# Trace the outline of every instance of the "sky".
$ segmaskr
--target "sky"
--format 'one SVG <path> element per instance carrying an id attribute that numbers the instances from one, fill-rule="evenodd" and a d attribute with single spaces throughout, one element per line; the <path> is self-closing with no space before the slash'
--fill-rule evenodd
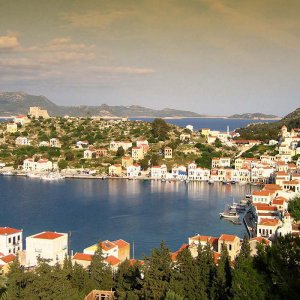
<path id="1" fill-rule="evenodd" d="M 0 91 L 22 91 L 36 95 L 43 95 L 59 105 L 139 105 L 157 109 L 172 108 L 214 115 L 229 115 L 233 113 L 260 112 L 282 116 L 300 107 L 300 0 L 80 0 L 0 0 Z"/>

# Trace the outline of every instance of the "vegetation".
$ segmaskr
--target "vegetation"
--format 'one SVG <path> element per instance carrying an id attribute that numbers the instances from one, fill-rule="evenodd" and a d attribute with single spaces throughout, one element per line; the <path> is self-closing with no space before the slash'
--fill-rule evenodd
<path id="1" fill-rule="evenodd" d="M 153 250 L 151 255 L 144 260 L 144 265 L 138 262 L 133 263 L 126 260 L 119 267 L 118 272 L 113 272 L 103 261 L 102 249 L 98 249 L 93 258 L 90 268 L 86 270 L 76 263 L 72 265 L 70 259 L 65 259 L 63 266 L 51 266 L 44 260 L 40 260 L 37 268 L 31 272 L 25 272 L 16 259 L 11 266 L 7 278 L 7 282 L 2 284 L 2 292 L 9 299 L 81 299 L 93 289 L 115 290 L 119 299 L 168 299 L 172 300 L 193 299 L 298 299 L 300 283 L 300 238 L 289 235 L 276 240 L 271 246 L 259 245 L 256 257 L 250 256 L 250 248 L 248 240 L 245 238 L 241 247 L 241 251 L 234 264 L 230 262 L 227 249 L 223 247 L 217 266 L 214 261 L 213 252 L 209 244 L 204 247 L 199 246 L 197 258 L 193 258 L 189 250 L 184 249 L 178 253 L 176 262 L 172 262 L 169 250 L 162 241 L 159 248 Z"/>
<path id="2" fill-rule="evenodd" d="M 300 197 L 298 196 L 289 201 L 288 209 L 291 215 L 295 220 L 296 221 L 300 221 Z"/>

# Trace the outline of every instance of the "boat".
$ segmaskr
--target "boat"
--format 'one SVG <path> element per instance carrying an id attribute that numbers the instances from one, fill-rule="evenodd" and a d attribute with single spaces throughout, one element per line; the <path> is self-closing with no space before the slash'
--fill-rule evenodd
<path id="1" fill-rule="evenodd" d="M 3 176 L 10 176 L 14 175 L 12 171 L 5 171 L 1 173 Z"/>
<path id="2" fill-rule="evenodd" d="M 213 179 L 209 179 L 208 182 L 210 184 L 214 184 L 214 180 Z"/>
<path id="3" fill-rule="evenodd" d="M 167 179 L 163 178 L 162 177 L 161 182 L 166 182 L 166 180 Z"/>
<path id="4" fill-rule="evenodd" d="M 236 210 L 234 209 L 230 209 L 230 206 L 227 206 L 227 208 L 225 208 L 224 212 L 220 213 L 219 214 L 221 218 L 234 220 L 235 219 L 239 219 L 239 216 Z"/>
<path id="5" fill-rule="evenodd" d="M 65 177 L 58 173 L 54 173 L 53 172 L 49 173 L 45 175 L 41 176 L 42 181 L 43 180 L 50 181 L 54 181 L 64 179 Z"/>
<path id="6" fill-rule="evenodd" d="M 223 181 L 222 179 L 222 184 L 227 185 L 231 184 L 229 183 L 231 182 L 227 181 L 224 179 Z"/>

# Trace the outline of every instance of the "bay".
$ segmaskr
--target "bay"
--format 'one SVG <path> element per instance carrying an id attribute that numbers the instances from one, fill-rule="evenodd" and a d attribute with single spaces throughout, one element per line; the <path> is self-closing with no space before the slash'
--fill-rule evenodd
<path id="1" fill-rule="evenodd" d="M 165 241 L 172 251 L 177 250 L 183 243 L 187 243 L 188 237 L 197 234 L 218 236 L 223 233 L 236 234 L 242 238 L 245 233 L 244 225 L 235 225 L 219 218 L 219 212 L 223 211 L 226 204 L 239 200 L 251 191 L 249 186 L 213 184 L 191 182 L 187 184 L 180 182 L 143 181 L 139 180 L 131 181 L 121 179 L 104 180 L 88 179 L 70 179 L 59 182 L 44 182 L 40 180 L 30 178 L 1 176 L 0 181 L 0 226 L 9 226 L 24 229 L 23 237 L 43 231 L 71 232 L 71 250 L 80 251 L 100 240 L 115 240 L 120 238 L 135 244 L 135 256 L 142 259 L 142 254 L 149 254 L 151 249 L 158 246 L 161 241 Z"/>
<path id="2" fill-rule="evenodd" d="M 202 128 L 209 128 L 212 130 L 226 131 L 228 125 L 230 130 L 235 130 L 233 129 L 241 128 L 253 123 L 266 123 L 275 122 L 278 120 L 255 120 L 237 119 L 215 118 L 186 118 L 178 119 L 165 119 L 166 122 L 175 125 L 182 127 L 186 127 L 188 125 L 192 125 L 194 128 L 194 130 L 198 130 Z M 130 118 L 130 120 L 140 120 L 148 122 L 152 122 L 155 118 Z"/>

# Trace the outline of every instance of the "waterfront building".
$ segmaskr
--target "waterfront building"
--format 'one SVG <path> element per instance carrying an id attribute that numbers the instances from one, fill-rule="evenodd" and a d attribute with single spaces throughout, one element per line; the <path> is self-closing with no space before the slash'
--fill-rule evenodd
<path id="1" fill-rule="evenodd" d="M 31 171 L 39 173 L 40 172 L 51 171 L 53 168 L 53 164 L 50 160 L 46 159 L 40 159 L 37 161 L 36 161 L 32 158 L 28 158 L 23 161 L 23 170 L 26 171 Z"/>
<path id="2" fill-rule="evenodd" d="M 108 172 L 110 176 L 121 176 L 122 172 L 122 166 L 119 164 L 115 164 L 110 166 L 109 167 L 109 172 Z"/>
<path id="3" fill-rule="evenodd" d="M 22 234 L 23 232 L 22 230 L 9 227 L 0 227 L 0 253 L 1 253 L 5 256 L 11 254 L 15 254 L 23 250 Z"/>
<path id="4" fill-rule="evenodd" d="M 141 166 L 138 164 L 136 163 L 132 165 L 127 167 L 126 170 L 126 176 L 128 176 L 130 178 L 135 178 L 139 176 L 141 172 Z"/>
<path id="5" fill-rule="evenodd" d="M 37 259 L 38 257 L 50 260 L 49 264 L 54 265 L 57 263 L 62 263 L 66 255 L 68 255 L 68 233 L 60 233 L 48 231 L 26 237 L 26 267 L 32 267 L 37 265 Z"/>
<path id="6" fill-rule="evenodd" d="M 198 166 L 194 163 L 190 163 L 188 166 L 188 179 L 192 181 L 208 181 L 210 178 L 210 170 L 208 169 L 197 167 Z"/>
<path id="7" fill-rule="evenodd" d="M 124 169 L 125 169 L 129 166 L 133 165 L 133 158 L 129 156 L 124 156 L 126 157 L 122 157 L 121 164 Z"/>
<path id="8" fill-rule="evenodd" d="M 263 237 L 272 240 L 276 237 L 276 231 L 278 227 L 282 225 L 282 223 L 279 219 L 261 218 L 258 224 L 257 225 L 257 237 Z"/>
<path id="9" fill-rule="evenodd" d="M 40 116 L 41 117 L 45 119 L 49 118 L 49 114 L 48 114 L 47 110 L 42 109 L 39 107 L 30 107 L 28 115 L 29 114 L 31 117 L 35 117 L 37 120 Z"/>
<path id="10" fill-rule="evenodd" d="M 132 158 L 135 160 L 140 160 L 144 158 L 144 148 L 141 146 L 137 147 L 132 147 Z"/>
<path id="11" fill-rule="evenodd" d="M 166 159 L 170 159 L 174 156 L 172 156 L 172 150 L 173 152 L 172 148 L 168 147 L 165 147 L 164 152 L 164 158 Z"/>
<path id="12" fill-rule="evenodd" d="M 18 128 L 16 123 L 8 123 L 6 126 L 6 132 L 9 133 L 14 133 L 18 131 Z"/>
<path id="13" fill-rule="evenodd" d="M 174 166 L 172 169 L 172 176 L 174 179 L 181 180 L 186 180 L 187 178 L 187 169 L 184 165 L 180 165 L 178 166 Z"/>
<path id="14" fill-rule="evenodd" d="M 154 166 L 150 168 L 150 177 L 153 179 L 165 179 L 167 176 L 167 166 L 163 164 L 164 165 L 158 166 Z"/>
<path id="15" fill-rule="evenodd" d="M 252 200 L 253 204 L 259 203 L 270 204 L 273 199 L 275 198 L 276 194 L 276 192 L 275 191 L 267 190 L 262 190 L 260 191 L 254 191 L 252 194 Z"/>

